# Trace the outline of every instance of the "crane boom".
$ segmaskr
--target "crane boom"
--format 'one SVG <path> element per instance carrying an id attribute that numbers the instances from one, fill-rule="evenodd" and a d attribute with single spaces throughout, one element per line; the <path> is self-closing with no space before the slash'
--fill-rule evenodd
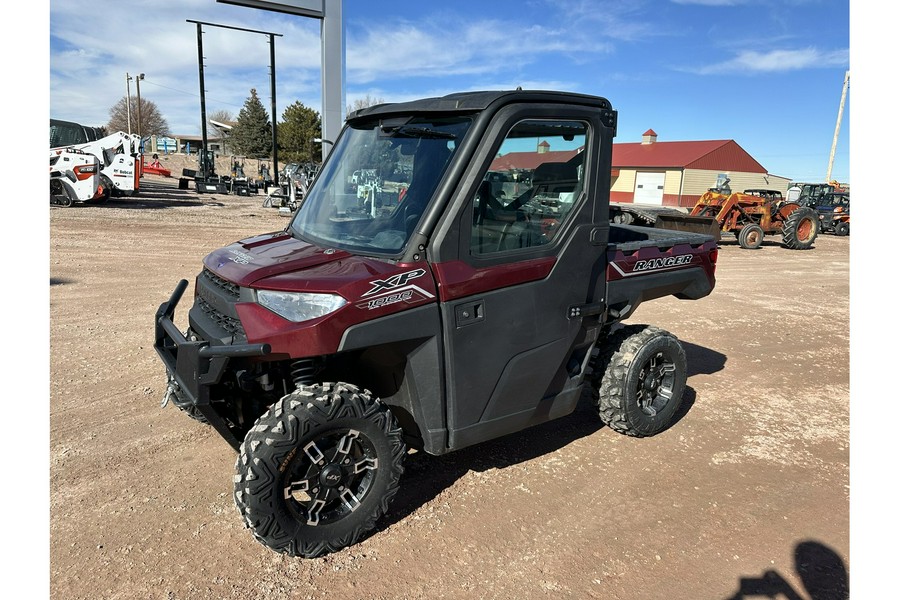
<path id="1" fill-rule="evenodd" d="M 825 181 L 830 182 L 838 138 L 849 84 L 850 72 L 848 69 L 845 74 L 839 110 L 829 158 L 828 167 Z"/>

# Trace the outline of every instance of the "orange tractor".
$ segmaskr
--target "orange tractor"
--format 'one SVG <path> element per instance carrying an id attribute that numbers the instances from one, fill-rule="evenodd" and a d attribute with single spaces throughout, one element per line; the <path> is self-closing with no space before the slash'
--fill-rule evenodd
<path id="1" fill-rule="evenodd" d="M 769 190 L 746 190 L 742 193 L 734 193 L 721 188 L 712 188 L 702 195 L 689 214 L 694 217 L 704 217 L 714 220 L 720 227 L 722 232 L 729 232 L 735 235 L 740 246 L 746 249 L 755 249 L 760 247 L 765 235 L 781 234 L 783 245 L 790 249 L 805 250 L 810 248 L 819 232 L 819 221 L 817 213 L 814 209 L 800 205 L 796 202 L 785 202 L 779 191 Z"/>

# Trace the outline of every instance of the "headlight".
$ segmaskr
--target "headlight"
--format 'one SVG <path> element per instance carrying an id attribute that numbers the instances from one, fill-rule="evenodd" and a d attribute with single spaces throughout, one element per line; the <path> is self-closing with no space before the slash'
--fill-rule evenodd
<path id="1" fill-rule="evenodd" d="M 293 322 L 301 322 L 317 318 L 332 313 L 348 303 L 345 299 L 337 295 L 316 293 L 300 293 L 265 290 L 257 290 L 258 303 L 282 317 Z"/>

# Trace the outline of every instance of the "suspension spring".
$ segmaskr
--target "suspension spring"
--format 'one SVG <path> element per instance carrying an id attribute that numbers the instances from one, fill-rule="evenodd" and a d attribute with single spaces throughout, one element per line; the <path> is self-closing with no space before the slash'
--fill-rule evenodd
<path id="1" fill-rule="evenodd" d="M 290 375 L 297 389 L 302 385 L 307 385 L 315 383 L 317 374 L 320 370 L 320 362 L 312 358 L 305 358 L 294 361 L 290 366 Z"/>

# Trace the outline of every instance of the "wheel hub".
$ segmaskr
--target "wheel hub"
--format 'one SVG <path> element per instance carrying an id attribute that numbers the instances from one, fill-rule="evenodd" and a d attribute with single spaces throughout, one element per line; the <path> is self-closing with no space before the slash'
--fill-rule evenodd
<path id="1" fill-rule="evenodd" d="M 671 398 L 675 375 L 675 364 L 661 352 L 650 359 L 641 372 L 638 397 L 640 409 L 647 415 L 654 416 L 666 405 Z"/>
<path id="2" fill-rule="evenodd" d="M 352 429 L 326 432 L 307 443 L 290 463 L 284 482 L 284 498 L 289 501 L 288 507 L 296 513 L 298 519 L 311 526 L 338 520 L 357 510 L 363 500 L 371 490 L 378 464 L 376 453 L 371 441 L 357 430 Z"/>
<path id="3" fill-rule="evenodd" d="M 645 379 L 644 384 L 644 390 L 650 393 L 654 393 L 658 390 L 660 382 L 658 378 L 652 374 Z"/>
<path id="4" fill-rule="evenodd" d="M 342 483 L 344 476 L 342 469 L 336 464 L 330 464 L 323 468 L 319 477 L 320 482 L 325 486 L 331 488 L 339 486 Z"/>

